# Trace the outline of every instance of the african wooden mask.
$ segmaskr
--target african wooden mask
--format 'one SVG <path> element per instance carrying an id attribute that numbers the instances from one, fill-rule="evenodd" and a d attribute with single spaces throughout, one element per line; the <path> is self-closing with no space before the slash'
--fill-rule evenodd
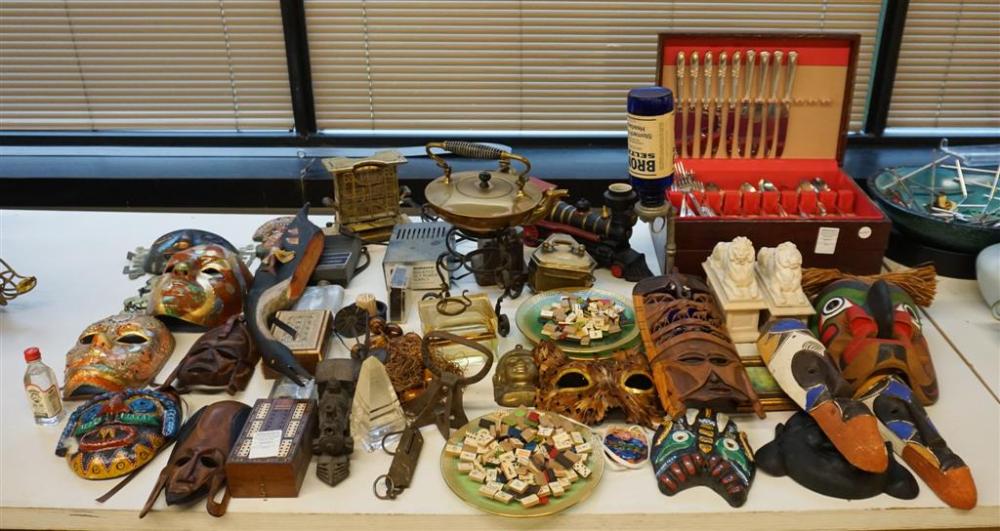
<path id="1" fill-rule="evenodd" d="M 826 355 L 826 350 L 801 321 L 794 319 L 780 319 L 767 324 L 757 342 L 758 351 L 780 387 L 796 404 L 813 417 L 832 443 L 853 466 L 868 472 L 883 473 L 889 464 L 884 442 L 879 432 L 876 418 L 865 404 L 852 398 L 852 390 Z"/>
<path id="2" fill-rule="evenodd" d="M 86 479 L 107 479 L 126 475 L 140 468 L 153 459 L 159 450 L 175 438 L 181 423 L 181 412 L 176 395 L 169 391 L 135 390 L 127 390 L 120 392 L 112 392 L 99 395 L 77 408 L 71 415 L 61 435 L 55 452 L 57 456 L 65 457 L 75 473 Z"/>
<path id="3" fill-rule="evenodd" d="M 164 385 L 173 385 L 181 394 L 193 390 L 207 391 L 224 390 L 231 395 L 245 389 L 254 372 L 259 356 L 250 336 L 245 319 L 240 315 L 232 317 L 223 324 L 204 333 L 192 346 L 171 375 L 165 380 Z"/>
<path id="4" fill-rule="evenodd" d="M 727 415 L 707 409 L 690 409 L 673 420 L 667 419 L 654 435 L 651 453 L 651 461 L 660 491 L 669 496 L 693 486 L 706 486 L 711 488 L 735 508 L 745 504 L 755 473 L 754 455 L 745 435 Z"/>
<path id="5" fill-rule="evenodd" d="M 761 418 L 764 412 L 734 345 L 724 329 L 722 314 L 704 282 L 696 277 L 675 273 L 645 279 L 636 284 L 633 293 L 637 319 L 654 380 L 662 405 L 670 416 L 680 415 L 689 407 L 704 407 L 733 413 L 740 407 L 750 406 Z"/>
<path id="6" fill-rule="evenodd" d="M 225 462 L 251 411 L 250 407 L 239 402 L 227 400 L 213 403 L 200 409 L 185 423 L 178 436 L 178 440 L 147 501 L 139 516 L 144 517 L 152 507 L 161 491 L 165 491 L 165 500 L 168 505 L 187 505 L 207 497 L 207 511 L 216 518 L 225 514 L 230 496 L 227 490 L 219 502 L 218 495 L 226 486 Z"/>
<path id="7" fill-rule="evenodd" d="M 79 400 L 102 393 L 141 388 L 149 384 L 158 373 L 174 350 L 174 339 L 170 331 L 156 318 L 146 315 L 126 312 L 103 319 L 88 326 L 81 334 L 66 356 L 64 399 Z"/>
<path id="8" fill-rule="evenodd" d="M 229 318 L 242 312 L 244 298 L 251 282 L 250 272 L 238 254 L 220 245 L 209 244 L 192 247 L 175 253 L 166 264 L 163 274 L 153 281 L 149 305 L 150 313 L 157 316 L 171 317 L 196 325 L 209 328 L 223 324 Z"/>
<path id="9" fill-rule="evenodd" d="M 915 479 L 909 471 L 889 455 L 886 471 L 878 473 L 866 472 L 849 463 L 826 435 L 815 419 L 804 412 L 797 412 L 786 423 L 777 425 L 775 429 L 775 439 L 759 449 L 756 454 L 756 461 L 760 470 L 772 476 L 788 476 L 805 488 L 824 495 L 848 500 L 869 498 L 884 493 L 897 498 L 912 499 L 918 495 L 919 488 Z"/>
<path id="10" fill-rule="evenodd" d="M 894 451 L 931 489 L 940 499 L 952 507 L 968 510 L 974 508 L 977 502 L 977 490 L 970 470 L 963 460 L 950 449 L 929 418 L 918 397 L 902 380 L 894 376 L 884 376 L 869 387 L 860 390 L 861 398 L 872 410 L 880 422 L 880 430 L 885 439 L 891 443 Z"/>
<path id="11" fill-rule="evenodd" d="M 895 374 L 908 384 L 920 402 L 925 405 L 933 404 L 938 398 L 938 387 L 934 368 L 922 330 L 922 324 L 914 300 L 899 286 L 882 280 L 871 283 L 854 279 L 846 279 L 831 283 L 820 292 L 815 301 L 817 313 L 812 320 L 813 331 L 826 347 L 835 364 L 855 391 L 884 374 Z"/>
<path id="12" fill-rule="evenodd" d="M 539 373 L 539 385 L 534 405 L 539 409 L 559 413 L 588 425 L 599 423 L 611 409 L 620 408 L 629 422 L 652 426 L 663 416 L 656 405 L 656 393 L 647 362 L 637 348 L 619 351 L 610 357 L 598 360 L 575 360 L 568 358 L 552 341 L 543 341 L 535 347 L 533 354 Z"/>

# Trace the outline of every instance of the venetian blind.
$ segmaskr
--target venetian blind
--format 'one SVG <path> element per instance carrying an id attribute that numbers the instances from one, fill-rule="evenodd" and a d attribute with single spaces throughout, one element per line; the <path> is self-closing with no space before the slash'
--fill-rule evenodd
<path id="1" fill-rule="evenodd" d="M 289 130 L 293 121 L 279 0 L 1 0 L 0 5 L 0 129 L 111 130 Z"/>
<path id="2" fill-rule="evenodd" d="M 887 125 L 891 127 L 983 127 L 1000 128 L 1000 5 L 997 1 L 973 2 L 954 0 L 910 0 Z"/>
<path id="3" fill-rule="evenodd" d="M 317 119 L 320 129 L 485 129 L 539 131 L 624 131 L 624 103 L 628 89 L 655 81 L 657 34 L 664 31 L 848 31 L 862 34 L 850 126 L 860 130 L 868 91 L 871 64 L 880 15 L 881 0 L 826 1 L 624 1 L 457 1 L 305 0 Z"/>

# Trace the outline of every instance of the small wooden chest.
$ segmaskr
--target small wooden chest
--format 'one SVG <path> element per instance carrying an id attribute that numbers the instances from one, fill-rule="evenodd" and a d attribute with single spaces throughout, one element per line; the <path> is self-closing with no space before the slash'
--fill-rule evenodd
<path id="1" fill-rule="evenodd" d="M 329 310 L 291 310 L 277 312 L 275 318 L 289 326 L 297 332 L 294 338 L 276 324 L 272 326 L 272 333 L 275 339 L 288 346 L 299 363 L 309 374 L 314 375 L 318 362 L 322 360 L 328 343 L 332 336 L 331 331 L 331 315 Z M 280 375 L 265 364 L 262 364 L 264 379 L 277 379 Z"/>
<path id="2" fill-rule="evenodd" d="M 316 417 L 314 401 L 286 398 L 258 399 L 248 419 L 227 460 L 226 469 L 229 491 L 233 497 L 243 498 L 294 497 L 298 494 L 312 456 L 311 441 Z"/>

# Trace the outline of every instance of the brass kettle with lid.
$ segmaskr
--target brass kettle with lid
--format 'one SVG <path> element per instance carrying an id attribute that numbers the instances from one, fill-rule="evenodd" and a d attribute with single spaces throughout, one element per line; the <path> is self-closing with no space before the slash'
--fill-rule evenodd
<path id="1" fill-rule="evenodd" d="M 441 218 L 458 228 L 474 235 L 489 236 L 501 230 L 520 225 L 530 225 L 544 218 L 553 207 L 568 191 L 561 189 L 542 190 L 527 178 L 531 164 L 525 157 L 490 146 L 474 143 L 457 141 L 430 142 L 426 146 L 427 153 L 445 173 L 427 185 L 425 195 L 428 204 Z M 451 167 L 434 149 L 444 150 L 463 157 L 499 161 L 498 170 L 468 171 L 453 173 Z M 525 168 L 516 174 L 511 168 L 511 161 L 517 161 Z"/>

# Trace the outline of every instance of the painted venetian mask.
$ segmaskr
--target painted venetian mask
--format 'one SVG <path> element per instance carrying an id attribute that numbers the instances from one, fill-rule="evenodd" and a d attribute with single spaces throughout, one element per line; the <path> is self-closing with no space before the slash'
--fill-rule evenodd
<path id="1" fill-rule="evenodd" d="M 212 244 L 219 245 L 235 253 L 237 249 L 226 239 L 216 234 L 207 231 L 196 229 L 180 229 L 166 233 L 155 240 L 149 249 L 139 248 L 134 252 L 127 254 L 133 265 L 125 271 L 132 278 L 137 278 L 145 274 L 159 275 L 163 273 L 167 263 L 174 254 L 201 245 Z"/>
<path id="2" fill-rule="evenodd" d="M 722 315 L 707 287 L 702 280 L 675 272 L 670 275 L 647 278 L 636 284 L 633 294 L 638 322 L 656 386 L 663 406 L 671 416 L 679 415 L 689 407 L 702 407 L 731 412 L 750 406 L 761 418 L 764 412 L 734 345 L 723 328 Z"/>
<path id="3" fill-rule="evenodd" d="M 860 280 L 848 279 L 834 282 L 823 289 L 815 300 L 817 313 L 812 322 L 814 331 L 845 378 L 855 391 L 884 374 L 894 374 L 906 381 L 923 405 L 935 403 L 938 397 L 938 385 L 916 305 L 911 297 L 897 285 L 881 280 L 870 283 Z"/>
<path id="4" fill-rule="evenodd" d="M 570 360 L 552 341 L 542 341 L 532 352 L 539 371 L 539 388 L 534 402 L 538 409 L 559 413 L 585 424 L 592 425 L 602 421 L 609 410 L 620 408 L 629 422 L 651 426 L 663 416 L 656 406 L 656 392 L 646 360 L 637 348 L 615 352 L 611 357 L 599 360 Z"/>
<path id="5" fill-rule="evenodd" d="M 506 353 L 499 358 L 493 377 L 494 398 L 498 405 L 506 407 L 533 406 L 537 390 L 538 370 L 531 351 L 524 349 L 521 345 L 517 345 L 514 349 Z"/>
<path id="6" fill-rule="evenodd" d="M 221 325 L 229 318 L 242 312 L 243 301 L 252 280 L 249 270 L 236 253 L 220 245 L 210 244 L 195 246 L 175 253 L 166 264 L 163 274 L 153 282 L 149 307 L 152 315 L 176 318 L 189 323 L 209 328 Z"/>
<path id="7" fill-rule="evenodd" d="M 131 313 L 122 313 L 91 324 L 81 334 L 77 342 L 66 355 L 64 398 L 68 400 L 78 400 L 106 392 L 145 387 L 151 382 L 173 352 L 174 339 L 168 328 L 153 316 Z"/>
<path id="8" fill-rule="evenodd" d="M 767 324 L 757 342 L 758 352 L 782 389 L 795 403 L 815 419 L 834 445 L 852 465 L 868 472 L 883 473 L 889 464 L 884 442 L 879 432 L 877 420 L 865 404 L 852 398 L 852 390 L 826 355 L 826 349 L 809 331 L 805 324 L 795 319 L 780 319 Z"/>
<path id="9" fill-rule="evenodd" d="M 227 322 L 204 333 L 193 345 L 164 385 L 172 384 L 181 394 L 193 389 L 204 390 L 224 389 L 231 395 L 245 389 L 254 372 L 259 356 L 253 344 L 245 320 L 239 315 L 230 318 Z"/>
<path id="10" fill-rule="evenodd" d="M 147 390 L 127 390 L 99 395 L 79 407 L 72 413 L 60 438 L 55 452 L 57 456 L 65 457 L 75 473 L 86 479 L 107 479 L 122 476 L 140 468 L 153 459 L 159 450 L 175 438 L 181 422 L 181 413 L 176 395 L 172 393 Z"/>
<path id="11" fill-rule="evenodd" d="M 924 481 L 939 498 L 952 507 L 968 510 L 974 508 L 977 502 L 977 491 L 970 469 L 959 456 L 952 452 L 931 421 L 921 404 L 917 393 L 913 391 L 900 379 L 894 376 L 886 376 L 861 391 L 862 399 L 871 409 L 879 420 L 881 433 L 891 444 L 895 453 Z"/>
<path id="12" fill-rule="evenodd" d="M 191 504 L 207 496 L 207 509 L 210 514 L 217 517 L 224 515 L 230 498 L 228 491 L 217 501 L 219 492 L 226 488 L 225 462 L 251 411 L 250 407 L 239 402 L 227 400 L 213 403 L 201 409 L 185 423 L 178 436 L 178 440 L 147 501 L 139 516 L 144 517 L 152 507 L 161 491 L 165 491 L 165 500 L 168 505 Z"/>
<path id="13" fill-rule="evenodd" d="M 669 496 L 693 486 L 708 486 L 725 499 L 732 507 L 741 507 L 745 502 L 755 474 L 754 455 L 745 435 L 727 415 L 707 409 L 690 409 L 673 420 L 667 419 L 654 435 L 651 453 L 651 461 L 660 491 Z"/>
<path id="14" fill-rule="evenodd" d="M 848 500 L 870 498 L 883 493 L 902 499 L 913 499 L 919 494 L 919 488 L 912 474 L 890 456 L 885 471 L 878 473 L 866 472 L 849 463 L 826 435 L 815 419 L 804 412 L 797 412 L 785 423 L 776 425 L 775 439 L 759 449 L 756 455 L 758 467 L 767 474 L 775 476 L 790 476 L 794 481 L 808 489 L 824 495 Z"/>

